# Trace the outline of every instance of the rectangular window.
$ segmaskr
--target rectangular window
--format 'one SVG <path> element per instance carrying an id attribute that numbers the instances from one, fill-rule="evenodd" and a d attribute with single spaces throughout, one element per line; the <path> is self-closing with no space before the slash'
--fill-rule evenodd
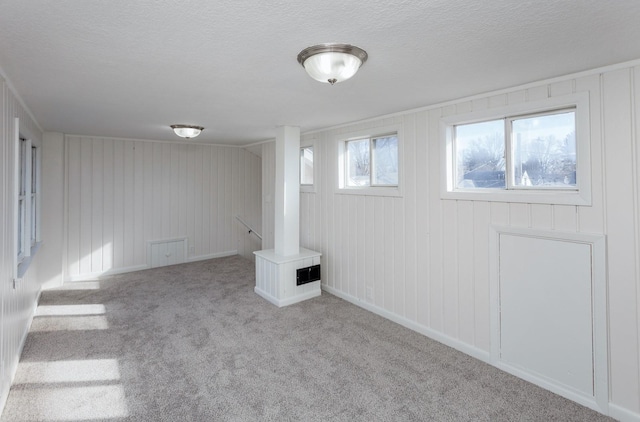
<path id="1" fill-rule="evenodd" d="M 561 189 L 576 190 L 576 157 L 575 110 L 557 111 L 454 126 L 454 145 L 456 156 L 457 189 Z"/>
<path id="2" fill-rule="evenodd" d="M 38 218 L 38 213 L 37 213 L 39 205 L 37 201 L 38 185 L 38 167 L 37 148 L 34 146 L 31 147 L 31 176 L 30 197 L 31 195 L 30 212 L 31 227 L 30 234 L 30 246 L 32 247 L 37 243 Z"/>
<path id="3" fill-rule="evenodd" d="M 445 161 L 442 196 L 449 199 L 473 199 L 491 201 L 587 205 L 591 202 L 590 181 L 589 101 L 587 92 L 560 97 L 553 97 L 528 103 L 522 103 L 455 116 L 447 116 L 442 119 L 445 142 L 443 154 Z"/>
<path id="4" fill-rule="evenodd" d="M 18 131 L 19 124 L 16 118 L 15 152 L 14 183 L 14 207 L 15 224 L 14 229 L 15 254 L 14 259 L 14 280 L 22 278 L 26 272 L 39 246 L 40 238 L 38 233 L 40 229 L 40 167 L 41 163 L 40 148 L 29 139 L 22 137 Z"/>
<path id="5" fill-rule="evenodd" d="M 18 194 L 18 225 L 17 248 L 18 262 L 22 262 L 24 258 L 29 255 L 26 252 L 27 239 L 26 238 L 27 216 L 31 214 L 27 212 L 27 175 L 31 175 L 27 168 L 27 156 L 26 152 L 27 144 L 27 139 L 20 138 L 18 143 L 19 153 L 19 168 L 18 173 L 19 181 L 18 185 L 19 189 Z"/>
<path id="6" fill-rule="evenodd" d="M 314 184 L 313 149 L 312 145 L 310 146 L 301 148 L 300 153 L 300 184 L 304 186 L 310 186 Z"/>
<path id="7" fill-rule="evenodd" d="M 345 146 L 346 157 L 345 162 L 345 181 L 344 185 L 347 187 L 374 187 L 378 186 L 387 187 L 398 187 L 398 139 L 397 134 L 388 134 L 380 136 L 346 141 Z"/>

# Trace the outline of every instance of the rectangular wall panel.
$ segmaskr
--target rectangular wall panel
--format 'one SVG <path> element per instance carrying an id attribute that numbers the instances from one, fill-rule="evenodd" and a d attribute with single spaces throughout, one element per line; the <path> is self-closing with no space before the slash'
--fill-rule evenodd
<path id="1" fill-rule="evenodd" d="M 592 294 L 593 284 L 590 245 L 559 240 L 542 239 L 508 234 L 501 234 L 499 241 L 499 255 L 500 361 L 570 388 L 586 396 L 594 397 L 594 368 Z"/>

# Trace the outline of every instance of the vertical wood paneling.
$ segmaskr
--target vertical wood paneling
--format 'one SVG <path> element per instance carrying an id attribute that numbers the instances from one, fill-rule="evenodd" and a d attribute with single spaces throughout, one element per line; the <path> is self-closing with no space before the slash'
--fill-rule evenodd
<path id="1" fill-rule="evenodd" d="M 80 246 L 79 250 L 80 268 L 80 273 L 91 273 L 92 253 L 92 239 L 91 235 L 92 219 L 92 205 L 91 201 L 92 195 L 92 141 L 89 139 L 84 139 L 80 145 L 80 194 L 82 199 L 78 205 L 80 212 L 80 231 Z"/>
<path id="2" fill-rule="evenodd" d="M 605 157 L 606 227 L 608 236 L 609 316 L 611 395 L 612 400 L 627 408 L 640 409 L 640 395 L 638 379 L 639 369 L 638 331 L 637 286 L 636 262 L 639 253 L 636 249 L 634 230 L 635 217 L 638 210 L 634 210 L 634 194 L 631 183 L 626 182 L 633 179 L 632 139 L 631 92 L 631 80 L 629 70 L 620 70 L 603 75 L 603 123 L 606 136 L 605 145 Z"/>
<path id="3" fill-rule="evenodd" d="M 600 75 L 593 75 L 581 78 L 576 81 L 576 91 L 588 91 L 590 98 L 590 139 L 591 164 L 592 182 L 591 191 L 593 207 L 578 207 L 578 230 L 587 233 L 602 233 L 605 231 L 604 224 L 604 214 L 605 210 L 604 193 L 604 142 L 603 129 L 601 115 L 602 111 Z"/>
<path id="4" fill-rule="evenodd" d="M 384 199 L 380 197 L 374 197 L 374 223 L 372 227 L 374 237 L 373 241 L 374 251 L 373 257 L 374 269 L 374 303 L 378 306 L 385 308 L 385 291 L 384 287 L 385 267 L 385 257 L 384 253 L 385 241 L 383 228 L 385 224 L 384 207 Z"/>
<path id="5" fill-rule="evenodd" d="M 67 155 L 67 173 L 68 183 L 67 193 L 69 202 L 79 204 L 80 196 L 81 171 L 80 168 L 82 162 L 80 156 L 79 140 L 69 141 L 69 146 L 66 151 Z M 69 224 L 67 232 L 67 255 L 66 253 L 68 274 L 74 276 L 80 273 L 80 227 L 76 224 Z M 74 207 L 68 207 L 67 221 L 80 222 L 80 207 L 76 206 Z"/>
<path id="6" fill-rule="evenodd" d="M 404 281 L 403 303 L 399 305 L 407 319 L 417 322 L 417 235 L 416 208 L 416 190 L 417 186 L 416 169 L 419 159 L 416 155 L 417 145 L 417 127 L 418 121 L 415 114 L 411 114 L 403 119 L 404 136 L 403 149 L 403 158 L 404 172 L 408 175 L 414 175 L 413 177 L 403 178 L 403 184 L 406 201 L 395 200 L 400 207 L 399 225 L 398 230 L 402 231 L 404 237 L 396 240 L 402 242 L 402 250 L 398 251 L 404 260 L 404 265 L 400 265 L 396 278 Z"/>
<path id="7" fill-rule="evenodd" d="M 458 312 L 459 318 L 459 338 L 468 344 L 475 344 L 475 320 L 476 316 L 475 311 L 475 285 L 474 248 L 475 244 L 474 217 L 474 204 L 470 201 L 458 201 L 457 223 L 457 244 L 458 268 L 459 308 Z"/>
<path id="8" fill-rule="evenodd" d="M 134 145 L 134 169 L 133 192 L 134 203 L 133 206 L 133 225 L 134 229 L 133 238 L 133 244 L 134 262 L 143 262 L 145 259 L 145 241 L 144 222 L 145 218 L 143 201 L 145 189 L 144 186 L 144 145 Z M 179 223 L 179 214 L 176 218 Z M 179 234 L 179 229 L 175 231 Z"/>
<path id="9" fill-rule="evenodd" d="M 423 326 L 431 326 L 430 319 L 430 287 L 431 283 L 430 272 L 431 264 L 430 243 L 430 226 L 429 199 L 433 196 L 430 191 L 434 185 L 428 181 L 433 178 L 428 177 L 430 172 L 439 171 L 439 167 L 431 169 L 432 162 L 429 155 L 429 147 L 426 141 L 428 128 L 427 118 L 427 112 L 419 112 L 416 119 L 415 150 L 415 184 L 414 191 L 416 204 L 415 209 L 416 241 L 416 290 L 415 305 L 417 309 L 417 323 Z M 408 172 L 405 177 L 409 178 L 412 174 Z"/>
<path id="10" fill-rule="evenodd" d="M 358 297 L 357 246 L 359 236 L 360 238 L 360 233 L 358 233 L 358 220 L 362 217 L 356 212 L 351 211 L 353 210 L 357 210 L 357 197 L 349 197 L 347 202 L 345 211 L 349 218 L 348 230 L 344 230 L 348 237 L 347 242 L 347 250 L 348 260 L 345 261 L 348 267 L 349 291 L 351 295 Z"/>
<path id="11" fill-rule="evenodd" d="M 114 174 L 115 170 L 114 161 L 114 147 L 113 142 L 102 142 L 103 154 L 102 153 L 103 185 L 102 193 L 103 195 L 102 202 L 104 206 L 102 218 L 103 235 L 102 242 L 102 263 L 104 270 L 112 269 L 114 264 L 113 260 L 114 256 L 113 252 L 114 232 L 114 209 L 110 201 L 114 198 Z M 68 230 L 70 234 L 75 225 L 69 225 Z M 69 200 L 71 204 L 79 199 Z M 68 151 L 77 149 L 67 147 Z M 73 246 L 70 244 L 68 249 L 72 250 Z M 141 221 L 140 225 L 143 230 L 144 226 Z M 68 143 L 74 142 L 70 139 Z M 74 275 L 78 275 L 77 271 Z"/>
<path id="12" fill-rule="evenodd" d="M 67 136 L 68 206 L 69 218 L 67 230 L 67 257 L 65 268 L 71 278 L 146 267 L 147 263 L 146 244 L 150 241 L 181 237 L 188 237 L 187 257 L 193 258 L 214 256 L 236 250 L 248 257 L 261 246 L 259 241 L 249 240 L 249 236 L 235 224 L 235 215 L 253 216 L 254 221 L 260 214 L 260 173 L 255 171 L 253 180 L 244 176 L 248 167 L 261 167 L 259 158 L 238 148 L 198 145 L 174 144 L 143 141 Z"/>
<path id="13" fill-rule="evenodd" d="M 124 182 L 124 146 L 122 140 L 113 140 L 114 148 L 114 184 L 113 201 L 108 201 L 113 207 L 114 216 L 113 235 L 113 268 L 125 268 L 124 257 Z M 157 211 L 151 214 L 154 219 L 154 224 L 152 227 L 161 227 L 161 209 L 154 207 Z M 155 180 L 160 180 L 160 166 L 154 163 L 154 176 Z M 154 149 L 154 162 L 161 160 L 161 156 L 158 155 L 159 149 Z M 161 195 L 160 189 L 156 188 L 154 192 L 154 201 Z M 69 207 L 77 206 L 74 202 L 69 202 Z M 80 274 L 90 274 L 90 272 L 85 271 L 81 271 Z M 82 203 L 83 199 L 81 196 L 77 202 Z M 73 225 L 73 221 L 69 221 L 69 226 Z"/>
<path id="14" fill-rule="evenodd" d="M 28 330 L 31 318 L 35 310 L 36 302 L 43 282 L 39 279 L 40 254 L 36 254 L 24 276 L 14 284 L 14 257 L 17 252 L 14 241 L 14 229 L 16 225 L 14 218 L 14 189 L 16 180 L 15 173 L 15 118 L 19 118 L 19 134 L 32 140 L 35 145 L 42 146 L 42 132 L 4 80 L 0 77 L 0 214 L 1 218 L 0 233 L 0 412 L 8 396 L 11 380 L 16 371 L 20 351 Z"/>
<path id="15" fill-rule="evenodd" d="M 458 338 L 459 314 L 459 292 L 457 244 L 458 229 L 457 220 L 457 201 L 444 201 L 442 205 L 443 240 L 441 245 L 443 253 L 443 291 L 442 304 L 444 320 L 443 321 L 443 332 L 454 338 Z"/>
<path id="16" fill-rule="evenodd" d="M 122 203 L 123 235 L 122 254 L 123 252 L 123 265 L 126 267 L 131 267 L 135 265 L 134 238 L 134 224 L 135 220 L 134 207 L 134 181 L 133 177 L 134 173 L 134 146 L 132 142 L 126 141 L 123 146 L 124 163 L 123 186 L 123 191 L 124 195 Z"/>
<path id="17" fill-rule="evenodd" d="M 406 316 L 407 310 L 407 297 L 406 257 L 407 257 L 405 236 L 407 232 L 405 226 L 406 219 L 404 209 L 404 201 L 394 198 L 390 200 L 393 211 L 393 225 L 387 223 L 386 226 L 391 226 L 393 233 L 393 237 L 392 244 L 394 248 L 392 258 L 393 266 L 392 273 L 392 277 L 389 281 L 392 285 L 394 297 L 394 308 L 396 313 L 402 316 Z"/>
<path id="18" fill-rule="evenodd" d="M 490 298 L 489 257 L 489 232 L 488 228 L 491 220 L 491 210 L 489 202 L 476 201 L 473 205 L 473 256 L 474 304 L 475 346 L 482 350 L 490 350 Z"/>
<path id="19" fill-rule="evenodd" d="M 92 150 L 91 167 L 92 165 L 91 186 L 91 223 L 92 223 L 91 236 L 92 251 L 91 256 L 91 272 L 98 271 L 102 268 L 103 264 L 103 245 L 102 241 L 103 237 L 103 188 L 104 184 L 103 177 L 103 155 L 102 143 L 93 141 L 91 143 Z"/>
<path id="20" fill-rule="evenodd" d="M 434 169 L 429 171 L 424 180 L 429 184 L 428 209 L 429 220 L 423 222 L 429 226 L 429 255 L 430 265 L 428 269 L 429 275 L 428 297 L 429 302 L 425 304 L 429 310 L 429 327 L 438 332 L 444 332 L 444 274 L 444 259 L 443 242 L 444 236 L 443 213 L 443 203 L 440 199 L 440 146 L 438 142 L 429 142 L 428 139 L 437 139 L 440 135 L 440 126 L 441 110 L 433 110 L 428 113 L 428 128 L 427 137 L 424 141 L 428 146 L 429 169 Z M 438 169 L 438 177 L 434 177 L 434 170 Z M 477 104 L 474 100 L 473 104 L 474 110 Z"/>

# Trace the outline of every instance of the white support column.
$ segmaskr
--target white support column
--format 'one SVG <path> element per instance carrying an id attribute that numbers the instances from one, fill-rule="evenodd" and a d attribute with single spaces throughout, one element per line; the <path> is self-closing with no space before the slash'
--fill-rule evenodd
<path id="1" fill-rule="evenodd" d="M 274 198 L 275 204 L 274 249 L 255 251 L 256 259 L 256 283 L 255 292 L 262 297 L 279 307 L 310 299 L 321 295 L 321 280 L 317 277 L 306 279 L 298 278 L 298 269 L 306 269 L 310 272 L 309 267 L 320 265 L 321 253 L 299 247 L 299 189 L 300 131 L 298 127 L 282 126 L 276 129 L 275 185 Z"/>
<path id="2" fill-rule="evenodd" d="M 276 158 L 275 181 L 275 211 L 274 242 L 275 254 L 282 256 L 298 255 L 299 251 L 299 165 L 300 143 L 300 128 L 290 126 L 279 126 L 276 131 Z"/>

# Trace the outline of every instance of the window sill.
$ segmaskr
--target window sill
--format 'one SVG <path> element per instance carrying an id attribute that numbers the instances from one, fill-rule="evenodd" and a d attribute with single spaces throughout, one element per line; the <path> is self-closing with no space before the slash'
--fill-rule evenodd
<path id="1" fill-rule="evenodd" d="M 441 199 L 495 202 L 520 203 L 564 205 L 591 206 L 591 200 L 590 196 L 582 194 L 578 191 L 552 191 L 548 190 L 544 191 L 527 191 L 505 190 L 498 189 L 494 190 L 490 189 L 486 189 L 481 191 L 447 191 L 441 193 Z"/>
<path id="2" fill-rule="evenodd" d="M 402 197 L 402 190 L 398 187 L 360 187 L 358 188 L 338 188 L 335 193 L 338 194 L 356 195 L 365 196 L 372 196 L 395 197 Z"/>
<path id="3" fill-rule="evenodd" d="M 31 248 L 29 256 L 24 258 L 18 265 L 17 272 L 17 279 L 23 278 L 27 271 L 35 255 L 41 246 L 42 242 L 36 242 Z"/>
<path id="4" fill-rule="evenodd" d="M 315 185 L 300 185 L 300 192 L 303 193 L 316 193 L 316 190 Z"/>

